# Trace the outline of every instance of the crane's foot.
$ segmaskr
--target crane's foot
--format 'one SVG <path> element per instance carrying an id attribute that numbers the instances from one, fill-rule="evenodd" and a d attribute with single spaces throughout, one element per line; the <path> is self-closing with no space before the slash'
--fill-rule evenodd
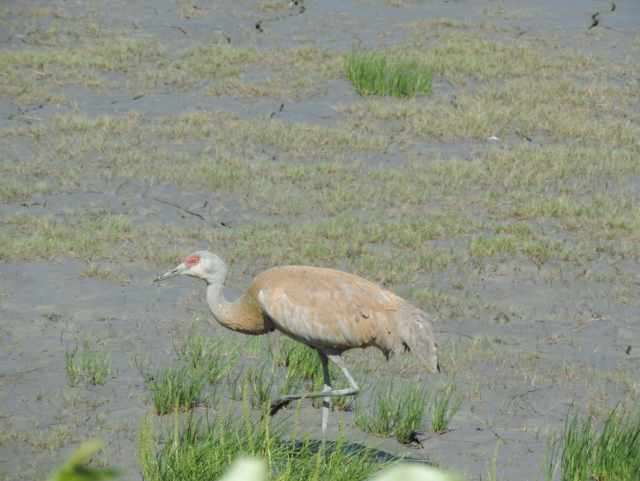
<path id="1" fill-rule="evenodd" d="M 271 416 L 276 414 L 279 410 L 288 405 L 291 401 L 292 400 L 287 400 L 287 399 L 280 396 L 278 396 L 272 400 L 270 408 L 269 413 Z"/>

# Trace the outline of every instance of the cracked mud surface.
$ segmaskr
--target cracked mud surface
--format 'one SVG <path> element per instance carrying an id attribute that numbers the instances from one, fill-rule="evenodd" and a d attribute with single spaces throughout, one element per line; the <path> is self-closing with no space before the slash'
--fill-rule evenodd
<path id="1" fill-rule="evenodd" d="M 639 3 L 595 1 L 415 2 L 306 1 L 298 5 L 283 3 L 99 1 L 21 2 L 6 0 L 0 9 L 0 49 L 9 54 L 80 52 L 79 63 L 42 64 L 25 71 L 27 91 L 4 83 L 0 101 L 0 150 L 2 199 L 0 217 L 0 479 L 38 479 L 44 477 L 83 440 L 97 435 L 106 441 L 103 463 L 124 469 L 124 479 L 142 479 L 137 456 L 137 430 L 143 415 L 152 409 L 145 399 L 145 382 L 132 361 L 144 348 L 156 365 L 175 359 L 172 339 L 212 319 L 205 305 L 204 284 L 176 278 L 159 287 L 150 282 L 193 250 L 210 249 L 231 263 L 227 299 L 236 299 L 260 270 L 276 265 L 301 262 L 350 270 L 387 286 L 429 310 L 445 361 L 445 379 L 455 374 L 468 395 L 445 435 L 421 430 L 418 445 L 403 446 L 362 432 L 354 423 L 354 412 L 331 413 L 330 436 L 337 436 L 337 422 L 343 415 L 348 435 L 391 454 L 429 460 L 474 479 L 483 474 L 499 438 L 503 439 L 496 468 L 501 479 L 535 479 L 549 441 L 562 430 L 571 404 L 603 410 L 619 401 L 631 402 L 640 394 L 639 279 L 636 219 L 605 220 L 586 233 L 549 214 L 540 218 L 485 206 L 501 192 L 474 197 L 480 183 L 454 199 L 445 186 L 419 205 L 367 193 L 369 175 L 394 183 L 393 173 L 415 168 L 415 159 L 439 169 L 449 161 L 471 168 L 496 149 L 582 147 L 592 141 L 638 158 L 638 41 Z M 595 130 L 592 138 L 554 136 L 551 126 L 480 124 L 480 134 L 434 133 L 402 124 L 402 114 L 379 117 L 359 113 L 368 105 L 346 79 L 333 55 L 359 47 L 389 48 L 425 34 L 424 45 L 447 34 L 430 23 L 417 32 L 406 25 L 443 19 L 496 26 L 481 33 L 501 44 L 535 43 L 540 50 L 588 56 L 585 76 L 599 75 L 626 92 L 620 107 L 594 101 L 589 114 L 603 123 L 612 117 L 632 133 L 612 140 Z M 464 227 L 425 237 L 420 245 L 456 259 L 427 268 L 411 255 L 420 249 L 374 235 L 329 255 L 305 253 L 303 242 L 289 244 L 274 234 L 291 226 L 291 232 L 345 215 L 344 205 L 314 194 L 337 180 L 301 175 L 290 181 L 288 165 L 311 169 L 333 163 L 350 187 L 334 197 L 354 201 L 346 213 L 371 224 L 379 218 L 388 226 L 454 213 Z M 498 232 L 497 221 L 535 225 L 545 240 L 582 249 L 583 254 L 541 258 L 514 249 L 472 262 L 471 236 Z M 112 373 L 104 386 L 69 387 L 60 342 L 81 340 L 105 347 L 112 353 Z M 238 84 L 211 81 L 220 73 L 186 70 L 185 51 L 199 44 L 245 49 L 258 60 L 241 63 Z M 419 106 L 440 98 L 459 109 L 471 108 L 464 96 L 492 82 L 508 87 L 506 80 L 445 73 L 436 76 L 433 96 L 418 96 Z M 618 179 L 595 177 L 575 188 L 577 198 L 627 198 L 630 216 L 637 212 L 640 171 Z M 132 60 L 122 53 L 121 65 L 88 67 L 92 47 L 115 39 L 134 40 L 154 49 Z M 381 353 L 371 353 L 371 379 L 395 374 L 408 380 L 421 370 L 413 360 L 377 365 Z M 320 411 L 304 405 L 302 426 L 319 436 Z M 308 45 L 313 59 L 301 67 L 286 62 Z M 594 232 L 614 224 L 629 235 L 599 239 Z M 440 310 L 415 293 L 422 288 L 439 293 Z M 239 176 L 253 176 L 250 183 L 237 180 L 228 164 L 244 160 Z M 414 265 L 408 274 L 393 273 L 393 258 Z M 342 242 L 330 237 L 313 242 L 314 246 Z M 212 324 L 207 333 L 221 337 L 225 330 Z M 246 356 L 237 367 L 260 362 Z M 439 378 L 422 374 L 422 379 L 435 385 Z M 90 127 L 72 125 L 78 117 Z M 226 75 L 235 80 L 232 64 Z"/>

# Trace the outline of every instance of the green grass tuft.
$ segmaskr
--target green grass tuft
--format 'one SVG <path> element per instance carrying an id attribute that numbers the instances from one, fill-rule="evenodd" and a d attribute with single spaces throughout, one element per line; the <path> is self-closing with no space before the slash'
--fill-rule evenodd
<path id="1" fill-rule="evenodd" d="M 64 354 L 66 370 L 70 385 L 73 387 L 77 386 L 82 377 L 85 381 L 85 386 L 94 385 L 104 385 L 106 378 L 110 372 L 111 361 L 110 356 L 107 352 L 92 348 L 87 341 L 81 345 L 77 345 L 71 351 L 68 342 L 66 343 Z"/>
<path id="2" fill-rule="evenodd" d="M 230 374 L 234 369 L 240 354 L 237 349 L 231 349 L 229 340 L 224 338 L 215 340 L 212 340 L 200 333 L 191 332 L 178 344 L 174 337 L 174 349 L 179 359 L 186 362 L 194 369 L 205 373 L 210 384 L 212 385 L 222 378 Z"/>
<path id="3" fill-rule="evenodd" d="M 315 350 L 295 341 L 286 338 L 282 343 L 276 358 L 276 363 L 287 367 L 287 372 L 298 371 L 303 379 L 309 382 L 311 389 L 315 378 L 323 379 L 322 365 L 318 354 Z M 334 379 L 341 374 L 339 370 L 333 363 L 329 363 L 329 370 L 331 378 Z"/>
<path id="4" fill-rule="evenodd" d="M 640 411 L 637 404 L 631 409 L 626 409 L 616 405 L 603 423 L 595 424 L 593 409 L 589 412 L 587 418 L 583 422 L 577 414 L 570 423 L 568 415 L 563 438 L 564 443 L 551 451 L 550 462 L 546 471 L 549 480 L 555 466 L 560 466 L 562 480 L 610 480 L 628 481 L 637 480 L 640 475 L 640 457 L 637 452 L 640 441 Z"/>
<path id="5" fill-rule="evenodd" d="M 416 432 L 423 427 L 423 419 L 427 412 L 431 393 L 425 385 L 419 382 L 403 384 L 395 393 L 393 379 L 389 379 L 375 388 L 372 396 L 373 404 L 364 409 L 361 405 L 356 404 L 356 423 L 364 430 L 383 437 L 395 435 L 399 443 L 406 444 L 416 441 Z"/>
<path id="6" fill-rule="evenodd" d="M 274 374 L 275 364 L 260 363 L 248 369 L 246 375 L 250 389 L 250 396 L 251 404 L 254 409 L 262 409 L 270 404 L 277 381 L 277 379 Z"/>
<path id="7" fill-rule="evenodd" d="M 449 383 L 445 385 L 441 391 L 436 392 L 432 409 L 432 428 L 434 432 L 439 434 L 446 431 L 448 423 L 458 410 L 465 396 L 465 393 L 460 393 L 454 398 L 453 394 L 457 389 L 457 384 L 454 376 Z"/>
<path id="8" fill-rule="evenodd" d="M 176 409 L 180 411 L 188 411 L 197 406 L 202 399 L 202 392 L 207 381 L 207 376 L 206 372 L 196 370 L 188 365 L 181 365 L 159 366 L 155 375 L 151 375 L 144 367 L 143 363 L 136 359 L 136 363 L 139 370 L 146 382 L 149 390 L 149 398 L 157 414 L 162 415 L 169 413 Z"/>
<path id="9" fill-rule="evenodd" d="M 347 77 L 361 95 L 389 95 L 393 97 L 412 97 L 421 92 L 431 92 L 434 75 L 420 63 L 418 59 L 406 54 L 399 54 L 398 52 L 377 50 L 373 51 L 359 50 L 347 54 L 345 68 Z"/>
<path id="10" fill-rule="evenodd" d="M 302 344 L 286 338 L 280 346 L 276 359 L 276 363 L 286 367 L 286 380 L 282 390 L 283 394 L 299 393 L 305 380 L 307 389 L 311 392 L 317 392 L 322 391 L 324 384 L 324 376 L 320 359 L 316 351 Z M 347 411 L 351 409 L 357 396 L 336 396 L 331 398 L 331 410 Z M 329 362 L 329 371 L 334 389 L 342 389 L 348 387 L 346 380 L 339 378 L 342 374 L 335 364 Z M 312 407 L 318 408 L 322 407 L 322 398 L 311 398 Z M 365 387 L 362 382 L 360 388 Z"/>

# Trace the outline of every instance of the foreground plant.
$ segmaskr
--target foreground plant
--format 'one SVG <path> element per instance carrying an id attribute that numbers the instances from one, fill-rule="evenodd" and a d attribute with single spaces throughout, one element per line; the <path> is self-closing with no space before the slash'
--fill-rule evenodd
<path id="1" fill-rule="evenodd" d="M 371 481 L 461 481 L 462 478 L 444 473 L 444 472 L 435 468 L 414 463 L 398 463 L 397 465 L 383 470 L 374 477 Z"/>
<path id="2" fill-rule="evenodd" d="M 453 481 L 459 479 L 450 476 L 437 469 L 425 466 L 418 465 L 411 463 L 400 463 L 397 465 L 380 471 L 371 481 Z M 237 460 L 219 481 L 267 481 L 268 477 L 268 472 L 266 463 L 258 459 L 247 458 Z"/>
<path id="3" fill-rule="evenodd" d="M 102 449 L 102 445 L 98 440 L 93 440 L 82 445 L 72 454 L 68 461 L 51 475 L 47 481 L 97 481 L 116 478 L 118 474 L 117 470 L 113 469 L 104 469 L 89 467 L 85 465 L 90 461 L 92 456 L 98 453 Z"/>
<path id="4" fill-rule="evenodd" d="M 498 438 L 498 439 L 494 453 L 492 466 L 492 470 L 490 472 L 489 465 L 486 466 L 486 471 L 487 481 L 497 481 L 496 470 L 497 458 L 498 454 L 499 446 L 501 442 L 501 438 Z"/>
<path id="5" fill-rule="evenodd" d="M 216 420 L 211 421 L 207 418 L 196 419 L 193 414 L 188 415 L 183 428 L 179 430 L 175 419 L 171 434 L 167 436 L 161 448 L 156 449 L 154 442 L 153 416 L 147 414 L 141 423 L 139 437 L 139 451 L 144 479 L 152 481 L 168 480 L 183 481 L 200 481 L 218 479 L 238 456 L 249 456 L 264 460 L 273 479 L 284 481 L 305 479 L 314 480 L 321 479 L 341 481 L 358 481 L 368 479 L 380 469 L 397 462 L 378 459 L 376 450 L 370 447 L 361 447 L 345 442 L 342 431 L 338 440 L 322 446 L 319 442 L 311 440 L 309 431 L 302 441 L 297 440 L 300 401 L 293 423 L 282 418 L 278 421 L 267 415 L 266 408 L 261 419 L 251 419 L 248 407 L 248 391 L 245 390 L 244 407 L 244 416 L 238 417 L 231 416 L 230 409 L 225 411 L 220 404 Z"/>
<path id="6" fill-rule="evenodd" d="M 583 480 L 605 480 L 628 481 L 640 479 L 640 410 L 637 403 L 632 409 L 625 409 L 618 404 L 611 410 L 604 423 L 594 424 L 594 410 L 590 410 L 587 417 L 583 422 L 577 413 L 570 424 L 568 415 L 563 436 L 563 444 L 551 450 L 550 461 L 545 472 L 547 480 L 551 479 L 556 466 L 560 468 L 562 480 L 572 481 Z"/>

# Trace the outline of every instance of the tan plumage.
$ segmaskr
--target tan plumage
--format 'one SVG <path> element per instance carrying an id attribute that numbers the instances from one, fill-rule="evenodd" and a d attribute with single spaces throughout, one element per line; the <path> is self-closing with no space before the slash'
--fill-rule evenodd
<path id="1" fill-rule="evenodd" d="M 292 266 L 269 269 L 257 277 L 250 286 L 245 296 L 255 299 L 256 295 L 261 308 L 273 322 L 274 328 L 293 339 L 315 348 L 334 348 L 342 351 L 355 348 L 374 346 L 381 350 L 385 355 L 401 353 L 405 347 L 416 351 L 431 372 L 437 371 L 437 354 L 432 332 L 425 313 L 411 305 L 403 299 L 358 276 L 330 269 L 310 267 Z M 432 341 L 418 342 L 423 335 Z"/>
<path id="2" fill-rule="evenodd" d="M 207 300 L 213 315 L 220 324 L 234 331 L 252 335 L 259 335 L 277 330 L 290 337 L 317 350 L 325 368 L 325 392 L 311 394 L 306 397 L 355 394 L 360 390 L 348 372 L 340 355 L 344 350 L 374 346 L 381 350 L 388 358 L 390 354 L 399 354 L 406 349 L 412 350 L 423 362 L 430 373 L 439 371 L 436 343 L 426 313 L 399 297 L 358 276 L 336 270 L 312 267 L 292 266 L 272 268 L 262 273 L 252 282 L 243 296 L 234 303 L 228 303 L 222 294 L 228 267 L 216 256 L 206 251 L 200 251 L 187 258 L 183 264 L 155 280 L 162 280 L 175 275 L 186 274 L 204 279 L 208 282 Z M 339 366 L 349 381 L 350 389 L 332 392 L 326 364 L 327 357 Z M 272 412 L 292 399 L 299 399 L 301 394 L 277 397 L 272 405 Z M 326 425 L 326 413 L 323 413 L 323 429 Z"/>

